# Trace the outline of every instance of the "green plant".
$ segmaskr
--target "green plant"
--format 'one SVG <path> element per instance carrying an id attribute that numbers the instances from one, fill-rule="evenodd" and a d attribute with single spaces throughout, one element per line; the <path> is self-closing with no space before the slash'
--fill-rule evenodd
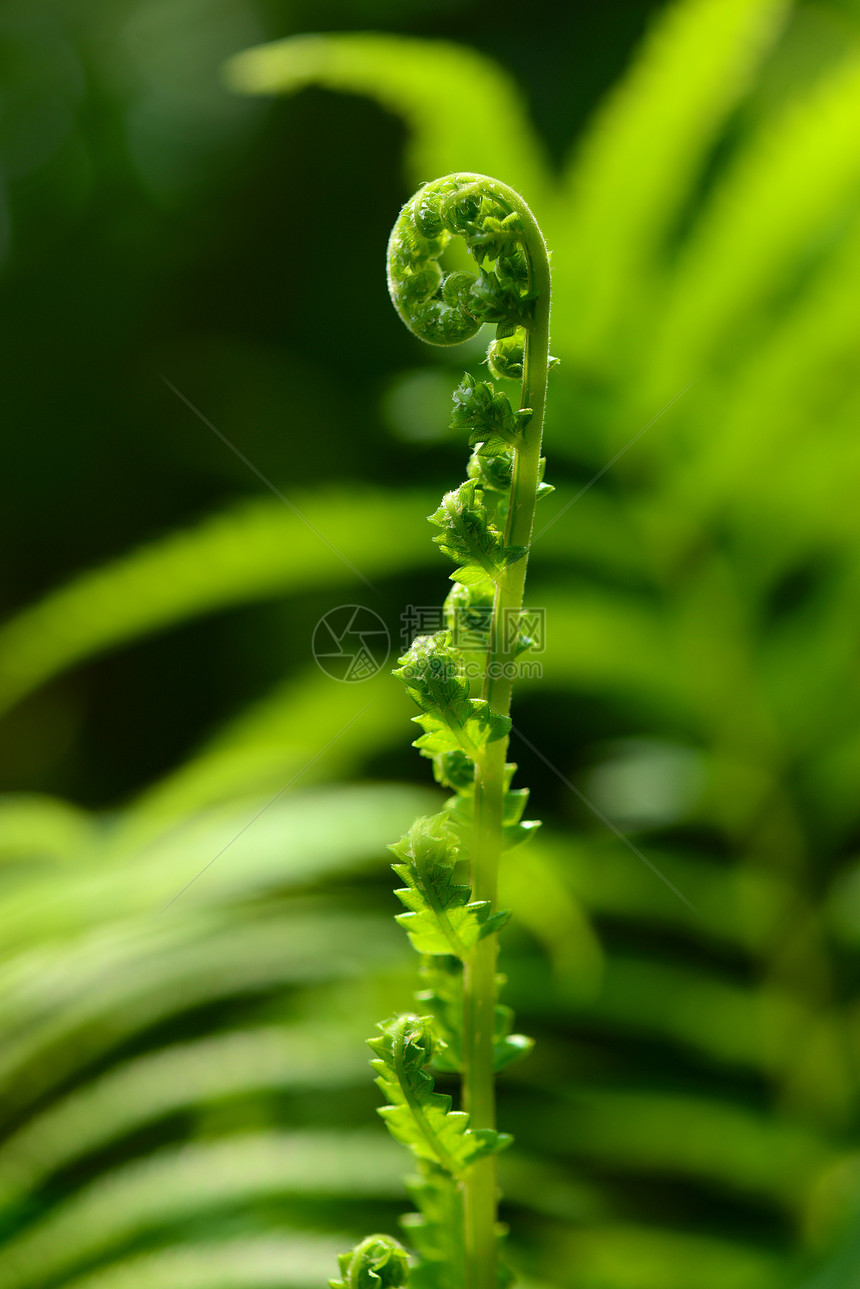
<path id="1" fill-rule="evenodd" d="M 440 530 L 433 540 L 456 564 L 445 606 L 446 628 L 415 639 L 396 670 L 422 713 L 414 718 L 424 731 L 414 744 L 431 760 L 437 782 L 453 793 L 442 812 L 419 818 L 394 847 L 394 871 L 404 884 L 396 893 L 408 911 L 396 917 L 422 958 L 420 1000 L 430 1014 L 396 1016 L 371 1040 L 378 1085 L 390 1103 L 380 1111 L 394 1137 L 412 1150 L 418 1172 L 409 1189 L 420 1211 L 404 1220 L 419 1256 L 413 1282 L 425 1289 L 492 1289 L 510 1279 L 497 1260 L 497 1155 L 512 1139 L 496 1130 L 495 1073 L 530 1050 L 530 1040 L 511 1033 L 513 1013 L 497 1001 L 497 935 L 510 914 L 495 909 L 501 852 L 529 838 L 537 823 L 522 820 L 529 790 L 511 787 L 516 765 L 506 762 L 516 658 L 533 644 L 523 630 L 523 595 L 536 500 L 547 492 L 540 453 L 549 364 L 550 270 L 545 241 L 528 206 L 509 186 L 483 176 L 460 172 L 425 185 L 402 210 L 389 240 L 388 275 L 391 298 L 406 327 L 427 343 L 449 345 L 469 340 L 488 322 L 497 328 L 486 359 L 495 378 L 522 380 L 519 408 L 492 384 L 466 375 L 454 395 L 452 428 L 467 430 L 472 451 L 466 482 L 447 494 L 429 521 Z M 331 1281 L 332 1289 L 404 1284 L 408 1269 L 400 1247 L 376 1235 L 340 1258 L 343 1281 Z M 480 272 L 441 272 L 440 259 L 453 236 L 462 237 Z M 428 1066 L 441 1073 L 460 1074 L 463 1110 L 453 1111 L 451 1096 L 436 1092 Z M 468 866 L 468 883 L 456 880 L 461 867 Z"/>
<path id="2" fill-rule="evenodd" d="M 544 821 L 533 842 L 501 864 L 502 905 L 516 910 L 504 935 L 506 999 L 538 1043 L 499 1085 L 502 1123 L 518 1140 L 502 1160 L 511 1257 L 531 1289 L 827 1289 L 848 1285 L 860 1257 L 855 1226 L 838 1239 L 857 1190 L 857 962 L 860 949 L 860 691 L 856 683 L 860 44 L 844 4 L 684 0 L 661 7 L 653 28 L 567 155 L 547 163 L 543 138 L 503 66 L 464 47 L 383 33 L 302 37 L 250 52 L 237 59 L 249 87 L 279 93 L 318 83 L 305 104 L 278 103 L 275 127 L 258 139 L 261 194 L 284 172 L 308 260 L 344 288 L 350 265 L 375 260 L 401 173 L 351 207 L 349 260 L 306 218 L 318 186 L 344 200 L 339 124 L 359 92 L 404 121 L 406 195 L 431 176 L 468 167 L 505 176 L 538 211 L 554 256 L 552 471 L 561 504 L 537 526 L 529 598 L 546 605 L 551 624 L 537 691 L 517 682 L 518 726 L 695 904 L 694 912 L 551 773 L 528 772 Z M 301 513 L 239 486 L 218 510 L 68 577 L 0 630 L 0 699 L 32 793 L 0 801 L 1 1289 L 319 1289 L 340 1251 L 402 1211 L 402 1150 L 372 1123 L 362 1018 L 389 1015 L 411 989 L 411 951 L 389 915 L 379 856 L 418 814 L 439 813 L 444 794 L 402 783 L 406 705 L 400 687 L 381 675 L 359 686 L 334 686 L 306 655 L 320 594 L 337 603 L 358 589 L 338 549 L 378 585 L 392 614 L 440 565 L 425 516 L 443 486 L 391 475 L 392 452 L 367 453 L 358 472 L 339 461 L 304 489 L 274 477 Z M 230 697 L 196 747 L 163 754 L 128 795 L 92 809 L 80 779 L 29 777 L 32 749 L 61 751 L 69 703 L 82 714 L 150 656 L 155 674 L 199 666 L 202 630 Z M 354 368 L 316 365 L 241 331 L 241 353 L 198 328 L 192 346 L 227 383 L 207 385 L 201 408 L 230 390 L 246 424 L 269 425 L 266 403 L 250 397 L 261 367 L 283 367 L 310 399 L 324 381 L 368 407 Z M 57 281 L 93 281 L 92 266 L 114 265 L 115 238 L 59 239 L 30 268 L 53 303 Z M 456 382 L 455 351 L 413 345 L 386 313 L 394 338 L 384 366 L 392 388 L 409 390 L 428 356 L 441 407 Z M 232 623 L 281 660 L 241 692 L 231 690 L 237 658 L 221 633 Z M 92 336 L 49 308 L 8 311 L 69 344 L 88 389 Z M 252 191 L 242 220 L 226 169 L 219 192 L 235 214 L 222 225 L 219 256 L 259 238 L 259 202 Z M 317 152 L 313 184 L 281 127 L 304 111 L 331 132 Z M 187 248 L 151 226 L 160 285 L 187 280 Z M 326 340 L 330 293 L 275 307 Z M 123 397 L 97 406 L 106 442 L 127 432 Z M 260 249 L 261 271 L 276 255 L 290 273 L 295 256 L 280 239 Z M 110 167 L 92 170 L 107 211 L 117 187 Z M 99 40 L 105 84 L 118 74 L 114 43 Z M 397 445 L 398 422 L 382 407 L 378 443 Z M 44 212 L 57 190 L 18 185 Z M 133 721 L 117 706 L 113 750 Z M 62 441 L 79 452 L 83 443 L 64 416 Z M 568 78 L 550 88 L 562 117 Z M 201 202 L 199 229 L 210 228 L 211 193 Z M 447 471 L 445 442 L 426 450 Z"/>

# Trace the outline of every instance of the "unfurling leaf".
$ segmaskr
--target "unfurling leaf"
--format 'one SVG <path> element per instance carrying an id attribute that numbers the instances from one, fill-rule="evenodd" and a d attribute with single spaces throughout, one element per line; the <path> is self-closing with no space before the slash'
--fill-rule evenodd
<path id="1" fill-rule="evenodd" d="M 343 1280 L 329 1280 L 330 1289 L 399 1289 L 409 1283 L 409 1263 L 407 1253 L 398 1242 L 384 1235 L 370 1235 L 350 1252 L 340 1255 L 338 1261 Z"/>
<path id="2" fill-rule="evenodd" d="M 493 913 L 489 901 L 470 902 L 471 887 L 453 882 L 458 853 L 455 837 L 447 825 L 447 814 L 419 818 L 401 841 L 390 848 L 402 862 L 392 865 L 395 872 L 407 885 L 395 892 L 409 912 L 397 916 L 396 920 L 407 932 L 416 951 L 430 955 L 449 954 L 465 960 L 470 949 L 484 936 L 499 931 L 510 916 L 508 911 Z"/>
<path id="3" fill-rule="evenodd" d="M 424 1070 L 433 1057 L 432 1020 L 408 1014 L 379 1025 L 380 1035 L 367 1041 L 375 1054 L 371 1064 L 377 1074 L 377 1084 L 390 1103 L 378 1110 L 393 1136 L 411 1149 L 417 1158 L 437 1164 L 452 1176 L 459 1177 L 478 1159 L 501 1150 L 511 1143 L 510 1135 L 487 1129 L 470 1130 L 468 1113 L 452 1110 L 452 1097 L 435 1091 L 433 1078 Z"/>

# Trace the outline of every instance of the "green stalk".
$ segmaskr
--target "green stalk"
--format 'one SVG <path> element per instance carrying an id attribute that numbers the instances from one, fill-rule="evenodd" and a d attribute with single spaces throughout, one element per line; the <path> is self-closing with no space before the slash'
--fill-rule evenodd
<path id="1" fill-rule="evenodd" d="M 549 360 L 550 280 L 548 256 L 540 229 L 523 201 L 507 189 L 508 198 L 515 198 L 529 233 L 531 288 L 537 297 L 533 325 L 526 333 L 521 407 L 534 410 L 515 451 L 505 544 L 525 549 L 524 556 L 507 568 L 497 587 L 493 609 L 483 695 L 497 713 L 510 715 L 516 640 L 508 625 L 522 611 L 529 545 L 531 541 L 538 484 Z M 497 1001 L 496 971 L 497 936 L 480 939 L 464 964 L 464 1040 L 463 1107 L 470 1115 L 471 1128 L 496 1128 L 493 1036 Z M 505 738 L 488 744 L 476 763 L 475 807 L 471 869 L 472 899 L 495 902 L 502 843 L 505 768 L 509 740 Z M 497 1245 L 496 1236 L 498 1193 L 496 1155 L 477 1161 L 467 1172 L 464 1185 L 465 1240 L 467 1264 L 466 1289 L 497 1289 Z"/>
<path id="2" fill-rule="evenodd" d="M 527 565 L 540 473 L 540 453 L 549 358 L 550 275 L 547 250 L 536 221 L 522 198 L 504 183 L 465 171 L 425 184 L 400 213 L 388 243 L 388 283 L 393 304 L 411 333 L 433 345 L 455 345 L 476 335 L 485 321 L 497 326 L 497 341 L 524 334 L 522 400 L 516 413 L 504 392 L 467 374 L 455 394 L 452 425 L 468 430 L 474 450 L 467 481 L 444 497 L 431 522 L 440 530 L 434 540 L 458 568 L 445 613 L 455 618 L 462 604 L 485 606 L 488 577 L 496 583 L 480 699 L 474 695 L 453 626 L 415 639 L 396 670 L 422 713 L 414 718 L 424 732 L 415 745 L 433 761 L 437 780 L 456 792 L 440 815 L 420 818 L 392 849 L 404 887 L 396 892 L 409 912 L 399 916 L 417 950 L 431 958 L 456 956 L 463 964 L 463 1010 L 452 1018 L 450 1005 L 460 980 L 428 966 L 431 988 L 421 994 L 438 1007 L 438 1015 L 393 1018 L 370 1040 L 379 1089 L 391 1100 L 381 1111 L 394 1136 L 412 1149 L 422 1173 L 410 1183 L 420 1211 L 412 1226 L 422 1284 L 445 1270 L 458 1289 L 498 1289 L 496 1155 L 511 1139 L 495 1130 L 496 934 L 509 915 L 494 909 L 505 826 L 507 737 L 518 635 Z M 439 1041 L 463 1052 L 462 1113 L 453 1110 L 450 1096 L 436 1092 L 430 1067 Z M 393 1274 L 380 1285 L 404 1285 L 404 1252 L 396 1242 L 376 1236 L 372 1249 L 340 1255 L 341 1272 L 353 1274 L 360 1253 L 363 1272 L 377 1269 L 368 1257 L 389 1259 Z M 445 273 L 438 262 L 453 236 L 463 236 L 481 274 Z M 502 379 L 516 362 L 516 343 L 491 347 L 491 372 Z M 505 535 L 493 523 L 499 492 L 508 469 L 507 446 L 513 449 Z M 458 884 L 454 877 L 466 832 L 471 834 L 471 884 Z M 528 1051 L 528 1041 L 515 1034 L 501 1040 L 504 1063 Z M 522 841 L 533 825 L 516 822 L 511 832 Z M 428 1143 L 438 1164 L 428 1171 Z M 471 830 L 463 817 L 471 804 Z M 463 771 L 474 764 L 474 781 Z"/>

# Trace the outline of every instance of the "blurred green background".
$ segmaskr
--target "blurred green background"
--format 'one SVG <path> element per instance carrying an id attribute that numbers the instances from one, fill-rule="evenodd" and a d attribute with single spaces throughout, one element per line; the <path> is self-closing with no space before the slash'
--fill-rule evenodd
<path id="1" fill-rule="evenodd" d="M 311 1289 L 335 1273 L 334 1254 L 373 1229 L 396 1231 L 406 1161 L 384 1134 L 363 1042 L 378 1018 L 410 1006 L 415 962 L 397 926 L 385 845 L 441 799 L 411 742 L 409 702 L 386 667 L 365 683 L 337 684 L 315 665 L 310 644 L 318 619 L 337 605 L 364 604 L 384 619 L 396 652 L 407 605 L 439 605 L 449 584 L 425 517 L 464 474 L 466 448 L 446 427 L 452 388 L 483 347 L 430 351 L 405 332 L 386 298 L 383 249 L 398 209 L 421 182 L 458 168 L 493 174 L 523 191 L 551 245 L 556 284 L 547 476 L 557 489 L 539 512 L 527 598 L 548 614 L 542 677 L 517 693 L 513 752 L 544 828 L 504 871 L 506 998 L 538 1048 L 501 1080 L 501 1124 L 518 1139 L 502 1168 L 512 1263 L 530 1289 L 839 1289 L 860 1284 L 858 1109 L 860 892 L 860 440 L 860 6 L 856 0 L 494 5 L 473 0 L 114 0 L 44 5 L 7 0 L 0 12 L 0 225 L 5 443 L 1 652 L 0 949 L 0 1289 Z"/>

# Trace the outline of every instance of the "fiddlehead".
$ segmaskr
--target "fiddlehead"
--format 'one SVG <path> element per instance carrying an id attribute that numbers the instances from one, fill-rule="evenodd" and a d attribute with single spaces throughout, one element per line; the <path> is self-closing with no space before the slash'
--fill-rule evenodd
<path id="1" fill-rule="evenodd" d="M 388 249 L 388 279 L 391 298 L 403 322 L 420 340 L 439 345 L 459 344 L 475 335 L 483 323 L 496 323 L 509 339 L 517 329 L 528 326 L 533 313 L 534 298 L 530 293 L 530 266 L 524 244 L 523 202 L 506 186 L 479 175 L 455 174 L 425 185 L 404 208 L 392 231 Z M 438 261 L 454 235 L 462 236 L 479 269 L 479 273 L 456 272 L 445 275 Z"/>
<path id="2" fill-rule="evenodd" d="M 393 303 L 410 332 L 433 345 L 456 344 L 473 337 L 485 322 L 497 326 L 486 361 L 496 380 L 522 380 L 519 407 L 491 383 L 466 374 L 455 393 L 451 426 L 467 432 L 472 451 L 466 481 L 444 497 L 430 521 L 439 530 L 433 540 L 455 565 L 445 607 L 446 629 L 415 639 L 396 670 L 419 708 L 417 748 L 432 761 L 436 781 L 453 792 L 438 815 L 420 819 L 394 847 L 394 871 L 404 884 L 396 893 L 407 911 L 397 917 L 422 959 L 420 1001 L 430 1014 L 400 1016 L 380 1026 L 371 1043 L 378 1085 L 390 1102 L 380 1110 L 394 1136 L 412 1150 L 418 1172 L 408 1187 L 420 1211 L 403 1220 L 419 1258 L 411 1273 L 414 1289 L 497 1289 L 511 1281 L 498 1259 L 496 1156 L 511 1140 L 495 1128 L 494 1073 L 530 1050 L 530 1040 L 512 1033 L 512 1012 L 497 1001 L 497 934 L 510 915 L 495 908 L 498 863 L 502 850 L 525 841 L 537 825 L 522 818 L 529 792 L 510 786 L 516 767 L 506 761 L 511 693 L 518 656 L 533 644 L 521 628 L 524 582 L 536 500 L 546 492 L 540 448 L 548 369 L 550 279 L 547 249 L 532 213 L 513 189 L 482 175 L 452 174 L 426 185 L 403 207 L 388 244 L 388 282 Z M 452 237 L 462 236 L 478 271 L 444 273 L 439 261 Z M 461 1074 L 462 1110 L 453 1111 L 450 1097 L 435 1090 L 430 1064 L 440 1072 Z M 468 863 L 470 883 L 457 880 L 463 860 Z"/>
<path id="3" fill-rule="evenodd" d="M 383 1235 L 371 1235 L 350 1252 L 340 1256 L 339 1263 L 342 1279 L 329 1281 L 330 1289 L 398 1289 L 408 1283 L 409 1267 L 407 1252 L 395 1241 Z"/>

